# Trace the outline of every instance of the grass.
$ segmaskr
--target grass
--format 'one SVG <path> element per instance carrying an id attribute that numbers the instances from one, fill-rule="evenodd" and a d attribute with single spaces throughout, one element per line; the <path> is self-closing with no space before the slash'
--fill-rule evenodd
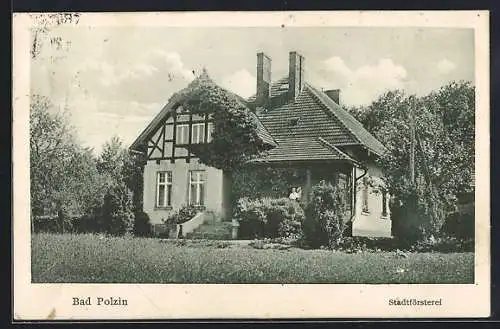
<path id="1" fill-rule="evenodd" d="M 473 283 L 474 275 L 474 253 L 410 253 L 405 259 L 392 252 L 345 254 L 341 252 L 322 250 L 257 250 L 248 246 L 210 241 L 202 241 L 185 245 L 180 242 L 143 238 L 115 238 L 88 234 L 84 235 L 61 235 L 40 233 L 32 236 L 32 283 L 39 283 L 362 283 L 382 284 L 395 283 Z"/>

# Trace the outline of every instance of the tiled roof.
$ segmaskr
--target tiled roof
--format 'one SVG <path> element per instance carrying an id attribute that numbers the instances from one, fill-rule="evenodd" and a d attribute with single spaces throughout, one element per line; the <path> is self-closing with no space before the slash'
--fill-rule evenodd
<path id="1" fill-rule="evenodd" d="M 362 145 L 378 155 L 382 155 L 385 151 L 385 147 L 374 137 L 351 115 L 323 92 L 306 83 L 303 89 L 298 96 L 295 101 L 259 113 L 259 118 L 268 131 L 276 140 L 321 137 L 333 145 L 351 145 L 355 144 Z M 271 84 L 271 99 L 287 92 L 288 87 L 287 76 Z M 249 103 L 255 100 L 254 95 L 248 99 Z"/>
<path id="2" fill-rule="evenodd" d="M 307 138 L 294 138 L 277 140 L 278 146 L 268 151 L 265 155 L 251 161 L 258 163 L 294 161 L 315 160 L 337 160 L 355 162 L 352 158 L 321 138 Z"/>
<path id="3" fill-rule="evenodd" d="M 300 93 L 295 102 L 291 102 L 282 106 L 265 112 L 261 112 L 258 116 L 262 123 L 276 140 L 322 137 L 329 142 L 335 145 L 353 144 L 358 142 L 341 123 L 341 122 L 324 109 L 324 106 L 313 95 L 309 90 L 305 89 Z"/>
<path id="4" fill-rule="evenodd" d="M 379 155 L 381 155 L 386 152 L 385 146 L 366 130 L 363 125 L 344 109 L 324 93 L 307 84 L 307 88 L 321 101 L 328 110 L 337 117 L 350 132 L 350 133 L 354 135 L 360 143 Z"/>

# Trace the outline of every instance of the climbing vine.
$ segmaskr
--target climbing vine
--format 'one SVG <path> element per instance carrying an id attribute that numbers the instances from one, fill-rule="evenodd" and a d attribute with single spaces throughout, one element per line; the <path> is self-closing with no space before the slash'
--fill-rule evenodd
<path id="1" fill-rule="evenodd" d="M 182 107 L 193 114 L 203 115 L 207 114 L 213 117 L 214 127 L 211 142 L 204 144 L 193 144 L 188 147 L 190 152 L 196 155 L 202 163 L 222 170 L 231 171 L 237 168 L 249 160 L 253 159 L 272 147 L 261 138 L 258 133 L 258 119 L 243 102 L 235 95 L 216 85 L 205 71 L 182 91 L 184 101 Z"/>

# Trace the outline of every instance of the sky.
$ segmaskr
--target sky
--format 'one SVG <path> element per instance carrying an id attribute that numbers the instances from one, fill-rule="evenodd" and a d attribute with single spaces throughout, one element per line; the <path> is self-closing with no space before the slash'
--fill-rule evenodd
<path id="1" fill-rule="evenodd" d="M 61 27 L 54 29 L 44 36 L 41 52 L 31 63 L 31 92 L 49 97 L 57 108 L 67 108 L 81 144 L 99 151 L 103 143 L 118 135 L 129 146 L 165 104 L 173 93 L 183 88 L 204 68 L 218 84 L 244 97 L 252 96 L 256 88 L 256 53 L 265 52 L 272 60 L 272 79 L 276 80 L 288 74 L 288 53 L 295 50 L 305 57 L 305 72 L 307 81 L 321 89 L 341 89 L 341 100 L 346 105 L 368 105 L 387 90 L 401 89 L 409 93 L 423 95 L 453 80 L 465 80 L 474 82 L 474 34 L 472 29 L 442 28 L 411 28 L 407 27 L 389 28 L 292 27 L 288 28 L 270 27 L 239 27 L 235 28 L 205 27 Z M 50 45 L 50 36 L 59 36 L 68 45 L 63 49 L 56 49 Z"/>

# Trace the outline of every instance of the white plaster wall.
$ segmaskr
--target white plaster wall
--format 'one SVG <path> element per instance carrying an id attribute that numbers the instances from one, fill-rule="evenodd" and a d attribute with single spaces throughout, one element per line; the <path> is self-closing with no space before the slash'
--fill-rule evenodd
<path id="1" fill-rule="evenodd" d="M 167 218 L 170 213 L 178 209 L 183 205 L 188 203 L 189 170 L 206 170 L 205 193 L 205 205 L 206 209 L 216 212 L 220 212 L 222 208 L 222 171 L 212 167 L 199 163 L 197 159 L 191 159 L 190 164 L 183 160 L 176 160 L 175 164 L 167 160 L 161 160 L 159 164 L 152 160 L 148 161 L 144 169 L 144 191 L 143 195 L 144 207 L 144 211 L 150 216 L 151 224 L 163 224 L 162 220 Z M 156 177 L 158 171 L 172 171 L 172 208 L 168 209 L 156 208 Z"/>
<path id="2" fill-rule="evenodd" d="M 382 210 L 383 200 L 382 191 L 376 193 L 372 187 L 369 187 L 368 194 L 368 213 L 363 212 L 363 194 L 362 183 L 363 179 L 359 179 L 356 191 L 356 201 L 355 216 L 353 222 L 353 236 L 380 237 L 391 237 L 391 224 L 389 206 L 386 217 L 381 216 L 383 212 Z M 368 171 L 367 176 L 381 177 L 382 173 L 380 169 L 372 164 L 368 166 Z M 360 177 L 364 171 L 360 169 L 356 169 L 356 177 Z M 389 200 L 389 195 L 386 199 Z"/>

